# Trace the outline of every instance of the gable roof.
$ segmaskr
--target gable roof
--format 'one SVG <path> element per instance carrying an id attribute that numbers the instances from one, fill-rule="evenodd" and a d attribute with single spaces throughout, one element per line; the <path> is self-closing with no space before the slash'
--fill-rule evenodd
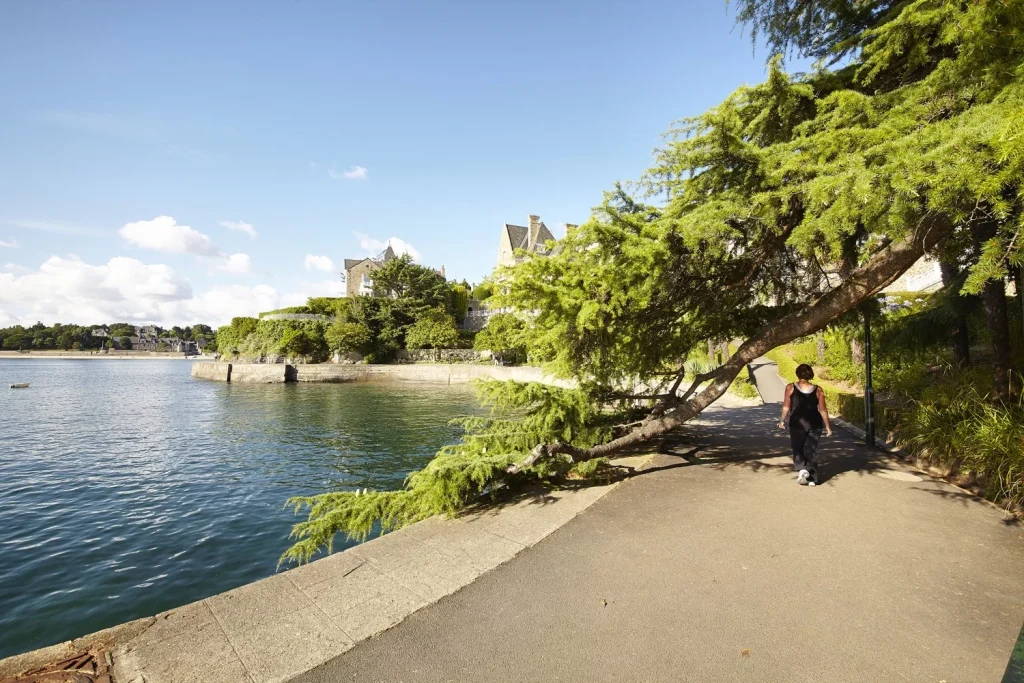
<path id="1" fill-rule="evenodd" d="M 527 227 L 514 225 L 505 223 L 505 228 L 508 234 L 511 245 L 513 249 L 526 249 L 529 235 L 529 230 Z"/>
<path id="2" fill-rule="evenodd" d="M 347 271 L 359 264 L 372 259 L 366 258 L 360 259 L 345 259 L 344 264 L 345 270 Z"/>
<path id="3" fill-rule="evenodd" d="M 532 245 L 533 250 L 542 249 L 547 241 L 553 241 L 555 238 L 543 222 L 539 222 L 534 230 L 532 230 L 529 239 L 529 245 Z"/>

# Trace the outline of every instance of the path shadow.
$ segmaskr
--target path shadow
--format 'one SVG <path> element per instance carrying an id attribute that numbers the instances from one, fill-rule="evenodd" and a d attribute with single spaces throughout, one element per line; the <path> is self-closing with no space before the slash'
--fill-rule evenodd
<path id="1" fill-rule="evenodd" d="M 644 470 L 637 474 L 659 469 L 699 465 L 720 469 L 742 467 L 755 471 L 786 473 L 794 472 L 788 432 L 777 428 L 778 405 L 720 408 L 708 411 L 699 418 L 664 438 L 659 452 L 665 455 L 679 457 L 686 462 Z M 868 474 L 901 467 L 899 459 L 888 453 L 859 444 L 848 435 L 837 430 L 831 438 L 823 437 L 819 450 L 819 484 L 824 484 L 840 475 L 848 473 Z"/>

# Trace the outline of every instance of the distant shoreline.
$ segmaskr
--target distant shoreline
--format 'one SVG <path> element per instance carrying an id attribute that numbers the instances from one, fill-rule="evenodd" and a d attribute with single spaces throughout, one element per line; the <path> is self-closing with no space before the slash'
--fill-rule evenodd
<path id="1" fill-rule="evenodd" d="M 112 353 L 108 354 L 81 352 L 64 352 L 58 353 L 32 352 L 26 353 L 14 351 L 0 351 L 0 360 L 6 359 L 49 360 L 57 359 L 64 360 L 176 360 L 186 361 L 213 360 L 209 357 L 205 358 L 199 356 L 186 356 L 180 353 L 170 352 L 141 352 L 137 354 Z"/>

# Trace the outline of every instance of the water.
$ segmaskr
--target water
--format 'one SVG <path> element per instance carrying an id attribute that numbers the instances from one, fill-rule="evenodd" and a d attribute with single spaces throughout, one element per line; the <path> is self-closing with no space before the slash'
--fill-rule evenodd
<path id="1" fill-rule="evenodd" d="M 457 440 L 459 431 L 446 423 L 453 417 L 481 412 L 471 388 L 441 386 L 343 384 L 235 385 L 191 379 L 189 361 L 0 360 L 0 657 L 37 648 L 197 600 L 273 574 L 293 523 L 300 518 L 282 507 L 288 496 L 348 488 L 397 489 L 408 472 L 425 464 L 441 445 Z M 10 390 L 6 387 L 16 381 L 31 381 L 31 389 Z M 340 535 L 335 548 L 346 547 Z"/>

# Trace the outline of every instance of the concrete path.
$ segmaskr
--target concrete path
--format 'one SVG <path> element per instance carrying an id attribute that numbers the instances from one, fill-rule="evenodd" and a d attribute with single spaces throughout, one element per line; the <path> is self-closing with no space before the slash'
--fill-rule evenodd
<path id="1" fill-rule="evenodd" d="M 756 386 L 764 404 L 783 402 L 786 383 L 779 377 L 777 365 L 773 362 L 765 358 L 758 358 L 749 365 Z"/>
<path id="2" fill-rule="evenodd" d="M 547 536 L 614 488 L 615 484 L 589 485 L 527 493 L 451 520 L 433 518 L 309 564 L 145 620 L 130 623 L 105 636 L 112 659 L 112 672 L 117 683 L 267 683 L 287 680 L 349 650 L 353 645 L 402 621 L 409 615 L 459 589 Z M 27 654 L 27 658 L 55 660 L 61 658 L 66 645 Z M 616 465 L 636 469 L 649 459 L 649 455 L 615 460 Z M 11 658 L 6 668 L 20 672 L 32 666 L 25 658 Z M 69 649 L 88 649 L 80 645 Z"/>
<path id="3" fill-rule="evenodd" d="M 710 409 L 640 472 L 533 547 L 469 585 L 326 664 L 293 680 L 302 683 L 346 681 L 581 681 L 851 681 L 999 682 L 1024 619 L 1024 530 L 987 503 L 907 468 L 841 434 L 823 443 L 822 485 L 814 489 L 796 485 L 788 457 L 788 440 L 776 426 L 778 405 Z"/>

